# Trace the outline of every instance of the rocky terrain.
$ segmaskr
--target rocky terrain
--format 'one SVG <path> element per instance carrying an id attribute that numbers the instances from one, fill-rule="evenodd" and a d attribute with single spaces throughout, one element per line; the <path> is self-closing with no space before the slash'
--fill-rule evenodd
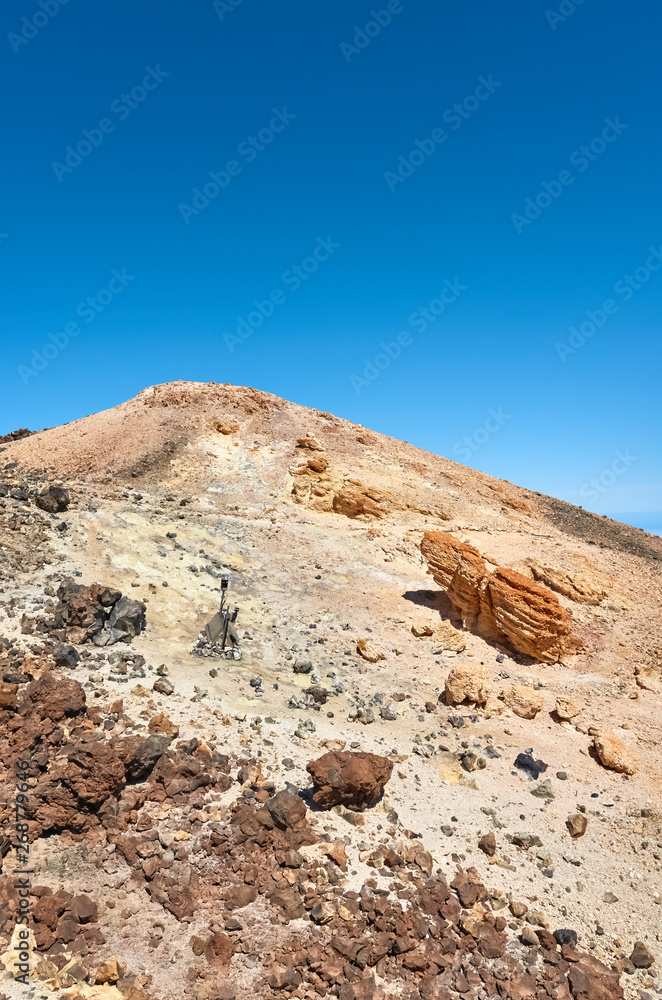
<path id="1" fill-rule="evenodd" d="M 115 409 L 34 434 L 22 429 L 0 438 L 0 765 L 3 769 L 0 894 L 0 996 L 147 1000 L 338 997 L 342 1000 L 492 1000 L 605 1000 L 662 996 L 662 539 L 487 476 L 335 417 L 254 390 L 214 384 L 176 383 L 150 388 Z M 218 609 L 224 573 L 238 611 L 239 659 L 222 658 L 200 633 Z"/>

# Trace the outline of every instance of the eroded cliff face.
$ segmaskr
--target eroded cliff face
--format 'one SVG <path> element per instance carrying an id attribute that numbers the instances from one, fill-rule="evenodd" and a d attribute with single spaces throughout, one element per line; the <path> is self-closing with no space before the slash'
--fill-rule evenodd
<path id="1" fill-rule="evenodd" d="M 571 616 L 552 592 L 512 569 L 500 568 L 490 572 L 477 549 L 455 538 L 447 532 L 427 531 L 420 547 L 435 582 L 444 589 L 452 603 L 458 610 L 466 627 L 494 641 L 505 643 L 516 650 L 541 662 L 555 663 L 565 655 L 578 652 L 584 645 L 574 634 Z"/>

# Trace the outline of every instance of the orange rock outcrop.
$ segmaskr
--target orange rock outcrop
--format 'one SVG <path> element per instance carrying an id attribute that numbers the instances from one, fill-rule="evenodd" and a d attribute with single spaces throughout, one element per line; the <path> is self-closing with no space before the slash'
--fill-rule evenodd
<path id="1" fill-rule="evenodd" d="M 571 616 L 551 591 L 514 570 L 501 567 L 490 573 L 483 559 L 475 548 L 442 531 L 427 531 L 420 547 L 435 582 L 444 589 L 468 628 L 511 646 L 516 650 L 542 662 L 556 662 L 564 655 L 576 652 L 583 646 L 573 634 Z"/>

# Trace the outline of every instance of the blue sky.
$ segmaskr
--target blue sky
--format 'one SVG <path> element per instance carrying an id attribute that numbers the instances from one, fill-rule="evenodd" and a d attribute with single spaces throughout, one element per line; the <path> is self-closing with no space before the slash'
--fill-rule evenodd
<path id="1" fill-rule="evenodd" d="M 662 512 L 660 413 L 662 254 L 659 179 L 661 127 L 659 37 L 662 15 L 653 0 L 631 7 L 609 0 L 493 4 L 492 0 L 389 0 L 384 4 L 196 0 L 188 5 L 167 0 L 85 5 L 79 0 L 4 0 L 0 38 L 3 109 L 0 330 L 3 362 L 0 431 L 58 424 L 119 403 L 151 384 L 180 379 L 246 384 L 343 416 L 496 475 L 601 512 Z"/>

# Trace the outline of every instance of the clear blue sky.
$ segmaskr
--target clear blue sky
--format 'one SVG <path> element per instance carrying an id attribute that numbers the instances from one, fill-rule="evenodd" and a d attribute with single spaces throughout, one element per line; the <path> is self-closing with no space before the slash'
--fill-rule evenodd
<path id="1" fill-rule="evenodd" d="M 662 285 L 660 6 L 650 0 L 629 7 L 614 0 L 496 3 L 492 0 L 393 0 L 389 3 L 230 0 L 113 0 L 113 4 L 86 4 L 79 0 L 6 0 L 2 6 L 3 204 L 0 220 L 2 379 L 0 431 L 57 424 L 118 403 L 147 385 L 179 379 L 241 383 L 335 413 L 494 474 L 601 512 L 662 511 L 660 384 Z"/>

